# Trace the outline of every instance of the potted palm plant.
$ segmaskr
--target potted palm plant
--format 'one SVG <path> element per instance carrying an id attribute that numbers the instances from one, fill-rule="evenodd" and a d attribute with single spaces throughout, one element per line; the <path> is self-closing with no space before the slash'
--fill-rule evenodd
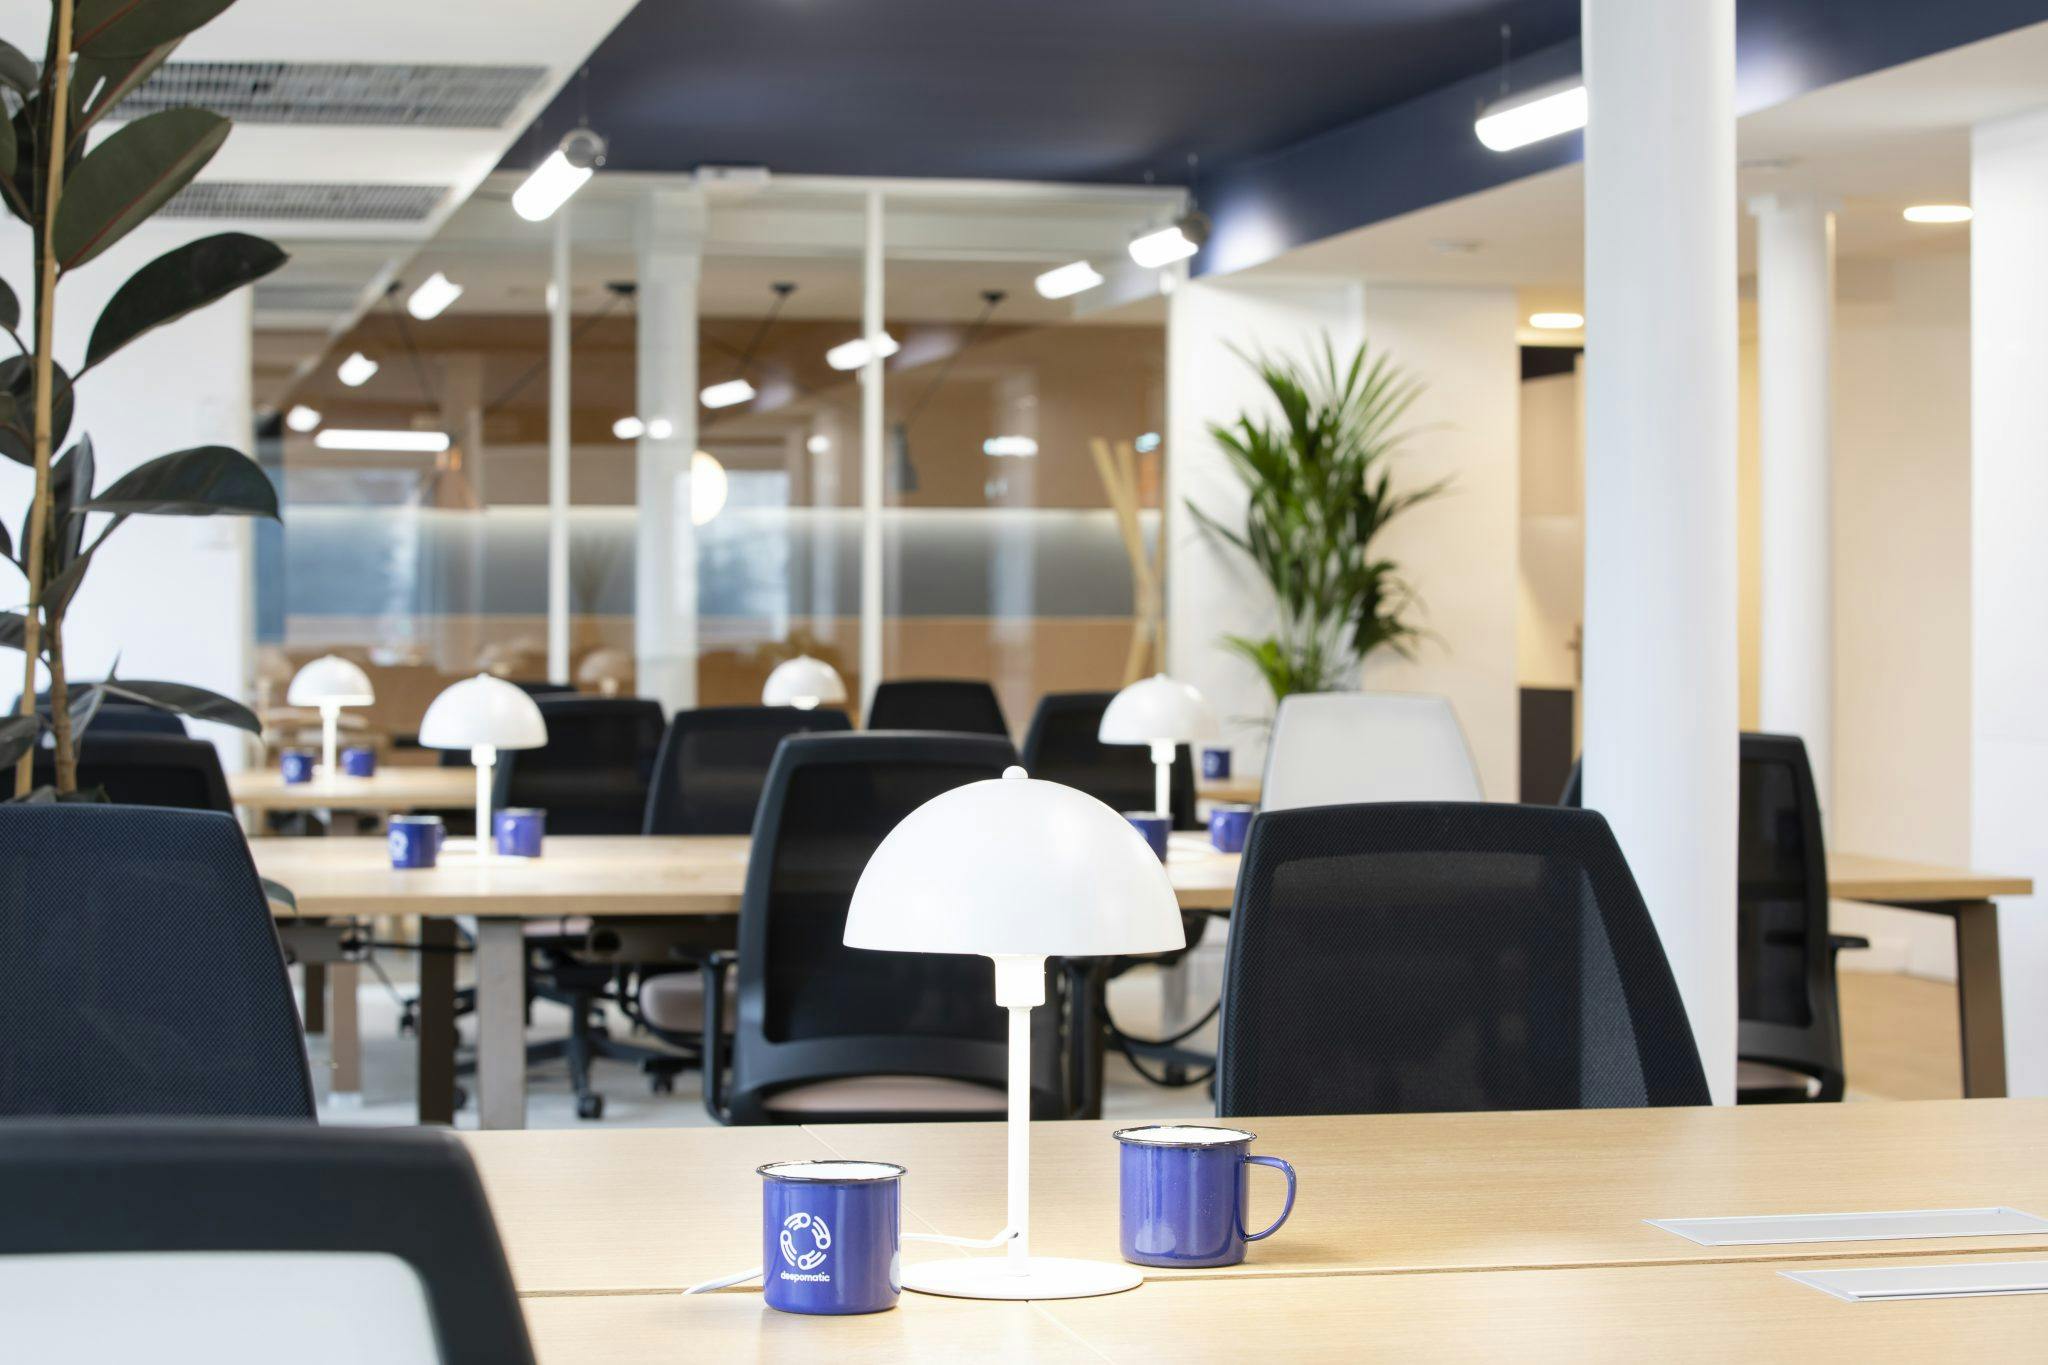
<path id="1" fill-rule="evenodd" d="M 102 138 L 88 136 L 166 60 L 186 35 L 224 11 L 233 0 L 53 0 L 40 65 L 11 43 L 1 42 L 0 198 L 31 229 L 32 326 L 23 337 L 21 295 L 0 279 L 0 325 L 17 352 L 0 361 L 0 453 L 33 471 L 33 493 L 16 535 L 0 523 L 0 553 L 26 583 L 20 610 L 0 612 L 0 643 L 25 655 L 19 714 L 0 721 L 0 767 L 13 765 L 15 798 L 31 796 L 32 750 L 47 731 L 54 751 L 55 797 L 76 791 L 76 738 L 103 699 L 131 700 L 257 732 L 258 720 L 244 705 L 206 690 L 179 683 L 109 678 L 79 687 L 67 680 L 63 644 L 66 614 L 100 546 L 133 515 L 278 517 L 276 491 L 262 469 L 240 452 L 216 445 L 176 451 L 141 463 L 103 489 L 95 489 L 94 445 L 83 431 L 66 447 L 74 423 L 74 383 L 138 338 L 267 274 L 286 259 L 274 244 L 247 234 L 225 233 L 186 243 L 143 266 L 114 293 L 96 321 L 83 355 L 67 366 L 53 352 L 59 287 L 150 218 L 206 165 L 229 133 L 229 120 L 206 109 L 173 107 L 126 122 Z M 37 708 L 39 664 L 49 676 L 48 710 Z"/>
<path id="2" fill-rule="evenodd" d="M 1317 358 L 1307 362 L 1244 355 L 1278 408 L 1278 417 L 1250 414 L 1209 429 L 1249 493 L 1244 526 L 1232 527 L 1189 502 L 1198 523 L 1246 558 L 1270 586 L 1277 611 L 1276 629 L 1264 636 L 1225 635 L 1221 643 L 1256 667 L 1278 701 L 1291 694 L 1356 687 L 1362 661 L 1383 648 L 1409 655 L 1421 632 L 1411 619 L 1416 597 L 1395 562 L 1374 550 L 1374 541 L 1395 517 L 1444 491 L 1447 480 L 1405 490 L 1395 487 L 1393 464 L 1410 433 L 1401 423 L 1423 386 L 1364 342 L 1343 362 L 1326 334 Z"/>

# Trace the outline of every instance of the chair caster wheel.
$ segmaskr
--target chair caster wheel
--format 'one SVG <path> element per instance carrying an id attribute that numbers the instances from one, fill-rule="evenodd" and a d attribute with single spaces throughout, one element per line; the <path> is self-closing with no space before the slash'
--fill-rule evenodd
<path id="1" fill-rule="evenodd" d="M 592 1120 L 601 1119 L 604 1111 L 604 1097 L 599 1094 L 590 1094 L 578 1097 L 577 1108 L 578 1118 Z"/>
<path id="2" fill-rule="evenodd" d="M 650 1093 L 656 1095 L 672 1095 L 675 1089 L 675 1085 L 673 1076 L 662 1074 L 656 1074 L 649 1077 L 649 1085 Z"/>

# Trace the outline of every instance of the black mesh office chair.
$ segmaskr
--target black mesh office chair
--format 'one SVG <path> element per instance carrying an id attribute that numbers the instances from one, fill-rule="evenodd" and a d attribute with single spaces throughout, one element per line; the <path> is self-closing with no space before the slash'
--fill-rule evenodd
<path id="1" fill-rule="evenodd" d="M 1004 1111 L 1008 1053 L 1005 1013 L 994 1004 L 992 966 L 984 959 L 942 954 L 894 953 L 847 948 L 841 941 L 850 898 L 869 857 L 892 828 L 924 802 L 959 785 L 999 776 L 1016 758 L 1008 740 L 947 734 L 896 733 L 791 736 L 778 749 L 762 799 L 740 914 L 730 1081 L 716 1062 L 706 1065 L 706 1107 L 720 1122 L 749 1124 L 994 1118 Z M 1057 1046 L 1058 1008 L 1034 1010 L 1033 1109 L 1038 1118 L 1062 1113 Z M 721 1036 L 723 992 L 707 1013 L 706 1038 Z"/>
<path id="2" fill-rule="evenodd" d="M 577 695 L 579 690 L 575 685 L 540 681 L 512 681 L 514 685 L 538 701 L 548 698 Z"/>
<path id="3" fill-rule="evenodd" d="M 1818 798 L 1803 740 L 1789 735 L 1745 734 L 1741 737 L 1738 855 L 1738 1102 L 1841 1101 L 1846 1087 L 1836 965 L 1840 949 L 1869 947 L 1867 939 L 1830 934 L 1826 858 Z"/>
<path id="4" fill-rule="evenodd" d="M 1217 1093 L 1219 1115 L 1417 1112 L 1707 1104 L 1709 1095 L 1683 1004 L 1649 915 L 1605 820 L 1591 812 L 1483 803 L 1386 803 L 1262 812 L 1254 822 L 1237 887 L 1225 975 Z"/>
<path id="5" fill-rule="evenodd" d="M 101 790 L 111 802 L 127 805 L 232 812 L 233 803 L 216 748 L 208 741 L 164 734 L 101 732 L 97 718 L 88 732 L 76 741 L 77 785 L 81 791 Z M 33 780 L 39 787 L 55 783 L 54 753 L 39 747 L 34 756 Z"/>
<path id="6" fill-rule="evenodd" d="M 650 699 L 548 695 L 535 700 L 547 726 L 548 742 L 541 748 L 500 752 L 495 777 L 494 808 L 532 807 L 546 810 L 549 834 L 637 834 L 641 830 L 649 784 L 664 731 L 660 704 Z"/>
<path id="7" fill-rule="evenodd" d="M 1008 724 L 993 688 L 985 681 L 964 679 L 892 680 L 877 685 L 864 723 L 867 730 L 920 730 L 999 736 L 1009 740 Z"/>
<path id="8" fill-rule="evenodd" d="M 675 713 L 662 737 L 644 813 L 643 832 L 650 835 L 741 835 L 750 833 L 772 760 L 781 741 L 792 734 L 844 732 L 851 728 L 845 711 L 834 709 L 801 710 L 793 707 L 731 706 L 685 710 Z"/>
<path id="9" fill-rule="evenodd" d="M 241 831 L 226 813 L 88 804 L 0 806 L 0 1115 L 140 1115 L 310 1119 L 314 1112 L 307 1058 L 291 988 L 268 905 Z"/>
<path id="10" fill-rule="evenodd" d="M 1022 749 L 1022 763 L 1033 777 L 1076 787 L 1120 811 L 1151 810 L 1156 802 L 1156 777 L 1148 746 L 1104 744 L 1097 739 L 1102 715 L 1115 693 L 1109 692 L 1045 694 L 1034 713 Z M 1185 830 L 1197 829 L 1196 784 L 1190 746 L 1178 746 L 1170 777 L 1170 802 L 1174 828 Z"/>
<path id="11" fill-rule="evenodd" d="M 347 1334 L 362 1351 L 372 1347 L 349 1323 L 350 1314 L 368 1319 L 375 1345 L 413 1360 L 425 1356 L 450 1365 L 529 1365 L 534 1359 L 506 1259 L 478 1175 L 462 1144 L 446 1133 L 421 1130 L 323 1129 L 264 1125 L 66 1123 L 15 1124 L 0 1130 L 0 1187 L 7 1191 L 7 1215 L 0 1219 L 0 1281 L 13 1257 L 34 1257 L 40 1294 L 15 1302 L 7 1323 L 10 1353 L 24 1360 L 204 1359 L 242 1365 L 294 1357 L 294 1349 L 269 1331 L 245 1329 L 272 1264 L 321 1291 L 287 1306 L 295 1330 L 318 1337 L 310 1354 L 327 1361 L 345 1354 L 326 1333 Z M 179 1268 L 180 1312 L 164 1313 L 165 1273 Z"/>

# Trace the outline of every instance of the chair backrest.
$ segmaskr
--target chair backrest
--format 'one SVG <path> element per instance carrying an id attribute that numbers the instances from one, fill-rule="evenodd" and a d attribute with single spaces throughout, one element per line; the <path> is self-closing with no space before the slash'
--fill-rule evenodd
<path id="1" fill-rule="evenodd" d="M 516 681 L 512 684 L 538 701 L 543 698 L 578 695 L 579 689 L 574 685 L 540 681 Z"/>
<path id="2" fill-rule="evenodd" d="M 864 727 L 869 730 L 901 730 L 938 731 L 999 736 L 1007 740 L 1010 733 L 999 701 L 992 687 L 986 681 L 966 679 L 891 680 L 878 685 L 869 706 Z"/>
<path id="3" fill-rule="evenodd" d="M 182 1123 L 125 1124 L 23 1123 L 0 1129 L 0 1187 L 7 1190 L 7 1214 L 0 1221 L 0 1311 L 10 1357 L 22 1360 L 121 1360 L 220 1365 L 332 1365 L 371 1360 L 394 1365 L 523 1365 L 534 1360 L 510 1274 L 478 1175 L 461 1143 L 442 1132 Z"/>
<path id="4" fill-rule="evenodd" d="M 0 1115 L 311 1118 L 314 1112 L 306 1052 L 278 938 L 244 837 L 230 814 L 87 804 L 0 806 Z"/>
<path id="5" fill-rule="evenodd" d="M 1606 821 L 1593 812 L 1483 803 L 1386 803 L 1263 812 L 1255 818 L 1237 888 L 1223 990 L 1217 1098 L 1220 1115 L 1453 1111 L 1705 1104 L 1708 1092 L 1688 1020 L 1654 926 Z"/>
<path id="6" fill-rule="evenodd" d="M 992 964 L 976 957 L 851 949 L 842 943 L 847 907 L 865 864 L 885 836 L 912 811 L 948 789 L 998 776 L 1017 759 L 1007 739 L 942 733 L 894 732 L 793 736 L 775 754 L 757 820 L 738 926 L 737 1013 L 733 1053 L 732 1118 L 742 1123 L 767 1121 L 766 1101 L 775 1090 L 810 1081 L 869 1075 L 940 1077 L 1002 1085 L 1007 1081 L 1007 1022 L 994 1000 Z M 1059 1011 L 1041 1008 L 1032 1014 L 1044 1046 L 1034 1046 L 1034 1111 L 1044 1118 L 1059 1114 L 1058 1050 L 1049 1029 Z"/>
<path id="7" fill-rule="evenodd" d="M 208 741 L 167 734 L 101 732 L 98 718 L 77 742 L 77 779 L 80 790 L 102 789 L 111 802 L 126 805 L 231 812 L 234 806 L 216 747 Z M 33 780 L 40 786 L 54 782 L 54 754 L 39 747 L 35 755 Z"/>
<path id="8" fill-rule="evenodd" d="M 1435 695 L 1384 693 L 1293 694 L 1280 703 L 1272 728 L 1260 803 L 1262 810 L 1381 801 L 1479 801 L 1485 799 L 1467 743 L 1449 700 Z"/>
<path id="9" fill-rule="evenodd" d="M 750 834 L 775 751 L 783 739 L 793 734 L 847 732 L 851 727 L 845 711 L 827 708 L 803 710 L 792 707 L 732 706 L 677 711 L 662 738 L 647 799 L 642 830 L 648 834 Z"/>
<path id="10" fill-rule="evenodd" d="M 1825 1097 L 1838 1098 L 1844 1083 L 1837 986 L 1828 925 L 1828 889 L 1821 812 L 1806 750 L 1800 737 L 1745 733 L 1740 740 L 1738 854 L 1738 1056 L 1792 1068 L 1820 1079 Z"/>
<path id="11" fill-rule="evenodd" d="M 635 834 L 641 831 L 650 781 L 663 732 L 663 714 L 658 703 L 650 699 L 548 695 L 535 699 L 549 731 L 547 743 L 540 748 L 499 753 L 493 806 L 544 808 L 549 832 L 565 834 Z"/>
<path id="12" fill-rule="evenodd" d="M 1147 746 L 1103 744 L 1097 737 L 1102 716 L 1115 692 L 1045 694 L 1034 712 L 1022 750 L 1022 764 L 1032 776 L 1076 787 L 1120 811 L 1151 810 L 1156 801 L 1155 771 Z M 1170 777 L 1171 812 L 1176 829 L 1196 828 L 1196 787 L 1190 745 L 1178 746 Z"/>

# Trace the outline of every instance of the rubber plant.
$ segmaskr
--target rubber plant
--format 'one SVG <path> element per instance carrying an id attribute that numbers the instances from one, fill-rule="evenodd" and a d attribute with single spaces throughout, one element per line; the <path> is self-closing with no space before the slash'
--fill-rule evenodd
<path id="1" fill-rule="evenodd" d="M 1393 561 L 1375 552 L 1372 543 L 1393 519 L 1445 490 L 1445 481 L 1398 492 L 1391 465 L 1411 433 L 1400 424 L 1423 388 L 1382 353 L 1364 343 L 1344 362 L 1325 334 L 1318 357 L 1306 362 L 1238 354 L 1253 368 L 1278 409 L 1278 420 L 1250 413 L 1209 430 L 1248 492 L 1244 527 L 1229 527 L 1191 501 L 1188 509 L 1203 527 L 1242 554 L 1269 584 L 1277 609 L 1277 630 L 1265 636 L 1225 635 L 1221 643 L 1256 667 L 1278 701 L 1293 693 L 1346 690 L 1357 686 L 1361 662 L 1380 649 L 1408 654 L 1421 633 L 1409 617 L 1416 597 Z"/>
<path id="2" fill-rule="evenodd" d="M 119 105 L 157 70 L 186 36 L 227 9 L 232 0 L 49 0 L 50 21 L 40 66 L 9 42 L 0 45 L 0 171 L 0 199 L 31 228 L 32 326 L 24 339 L 20 294 L 0 279 L 0 320 L 17 353 L 0 360 L 0 454 L 33 470 L 33 494 L 16 537 L 0 522 L 0 551 L 27 585 L 20 610 L 0 613 L 0 641 L 25 655 L 19 714 L 0 720 L 0 768 L 14 766 L 14 798 L 68 798 L 76 792 L 76 739 L 103 700 L 136 702 L 257 732 L 257 718 L 242 704 L 202 688 L 167 682 L 116 678 L 76 685 L 67 680 L 63 641 L 67 613 L 98 551 L 130 516 L 279 516 L 275 488 L 246 455 L 223 446 L 203 446 L 151 457 L 96 491 L 93 441 L 82 433 L 65 449 L 73 424 L 75 383 L 140 337 L 274 271 L 286 257 L 272 242 L 237 232 L 209 236 L 177 247 L 139 269 L 113 293 L 98 317 L 82 357 L 69 369 L 53 353 L 60 288 L 151 217 L 207 164 L 230 132 L 230 120 L 202 108 L 170 108 L 122 122 Z M 33 751 L 47 731 L 53 748 L 54 787 L 32 792 Z M 37 708 L 38 663 L 49 675 L 47 710 Z"/>

